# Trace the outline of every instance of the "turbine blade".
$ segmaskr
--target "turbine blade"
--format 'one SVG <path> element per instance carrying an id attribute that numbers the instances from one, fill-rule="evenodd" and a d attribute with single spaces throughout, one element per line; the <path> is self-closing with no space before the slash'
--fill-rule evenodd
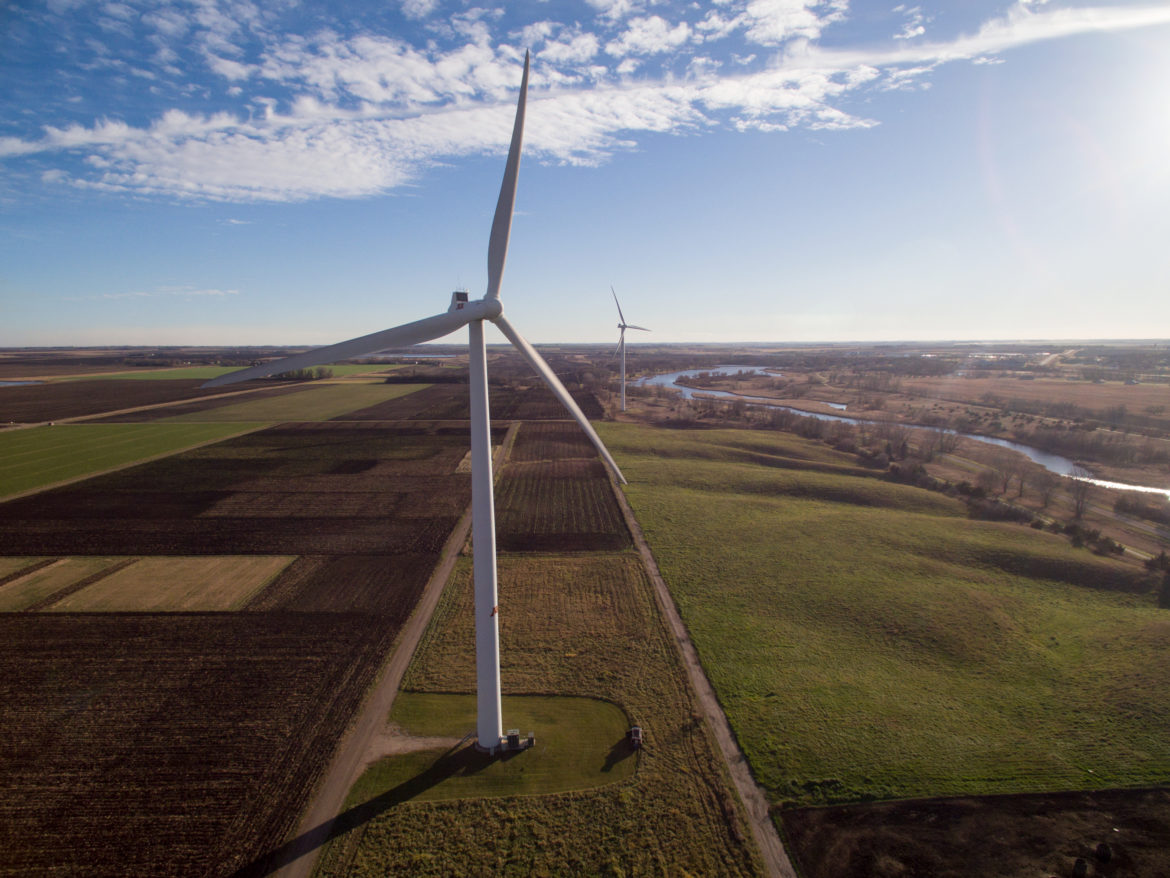
<path id="1" fill-rule="evenodd" d="M 442 337 L 460 328 L 481 315 L 470 309 L 468 311 L 448 312 L 314 350 L 220 376 L 203 384 L 204 388 L 216 387 L 304 368 L 331 363 L 376 352 L 391 347 L 403 347 Z"/>
<path id="2" fill-rule="evenodd" d="M 529 73 L 529 54 L 526 50 L 523 73 L 511 142 L 504 175 L 493 220 L 489 242 L 488 263 L 488 282 L 486 298 L 498 299 L 507 252 L 516 191 L 524 125 L 527 86 Z"/>
<path id="3" fill-rule="evenodd" d="M 583 429 L 604 460 L 621 483 L 626 485 L 626 480 L 610 454 L 563 384 L 541 356 L 515 329 L 503 316 L 493 317 L 493 322 L 541 376 Z"/>
<path id="4" fill-rule="evenodd" d="M 624 316 L 620 307 L 620 303 L 616 296 L 616 292 L 611 284 L 611 291 L 613 295 L 619 314 L 620 321 L 624 326 L 625 322 Z"/>
<path id="5" fill-rule="evenodd" d="M 650 332 L 651 330 L 647 328 L 634 325 L 626 325 L 625 329 L 626 328 Z"/>

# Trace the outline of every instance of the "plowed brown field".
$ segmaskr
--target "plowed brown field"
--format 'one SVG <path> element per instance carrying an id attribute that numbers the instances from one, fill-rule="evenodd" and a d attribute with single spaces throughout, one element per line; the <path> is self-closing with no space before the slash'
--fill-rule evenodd
<path id="1" fill-rule="evenodd" d="M 292 826 L 354 708 L 370 681 L 397 625 L 373 616 L 293 613 L 173 615 L 0 615 L 0 803 L 0 875 L 226 875 L 282 840 Z"/>
<path id="2" fill-rule="evenodd" d="M 201 390 L 202 380 L 133 381 L 102 379 L 7 387 L 0 387 L 0 422 L 33 423 L 74 417 L 223 393 L 220 389 Z"/>

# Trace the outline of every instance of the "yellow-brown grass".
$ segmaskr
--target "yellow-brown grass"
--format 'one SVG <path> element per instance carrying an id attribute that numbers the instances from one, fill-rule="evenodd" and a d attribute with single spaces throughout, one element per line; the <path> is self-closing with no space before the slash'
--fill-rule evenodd
<path id="1" fill-rule="evenodd" d="M 74 557 L 64 559 L 15 580 L 0 588 L 0 612 L 19 612 L 84 578 L 99 572 L 115 563 L 115 559 L 104 557 Z"/>
<path id="2" fill-rule="evenodd" d="M 169 611 L 179 612 L 232 610 L 239 606 L 294 559 L 287 556 L 198 556 L 194 557 L 144 557 L 135 563 L 76 592 L 51 607 L 54 612 Z"/>

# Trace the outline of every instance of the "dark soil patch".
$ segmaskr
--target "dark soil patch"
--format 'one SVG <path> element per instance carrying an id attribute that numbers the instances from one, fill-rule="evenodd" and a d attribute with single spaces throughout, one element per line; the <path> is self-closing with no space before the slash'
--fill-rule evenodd
<path id="1" fill-rule="evenodd" d="M 301 556 L 243 608 L 249 611 L 346 612 L 365 612 L 404 620 L 417 601 L 437 561 L 433 554 L 420 555 L 335 557 Z"/>
<path id="2" fill-rule="evenodd" d="M 467 420 L 469 416 L 469 387 L 465 384 L 433 385 L 417 392 L 343 415 L 333 420 L 355 421 L 370 420 Z M 489 408 L 492 420 L 519 420 L 564 419 L 572 417 L 545 385 L 505 386 L 494 384 L 490 386 Z M 574 390 L 570 393 L 588 418 L 599 418 L 603 416 L 603 410 L 593 394 L 587 391 Z"/>
<path id="3" fill-rule="evenodd" d="M 496 492 L 497 542 L 500 549 L 506 551 L 604 551 L 628 548 L 632 542 L 601 461 L 596 459 L 589 460 L 546 461 L 510 464 L 505 467 Z"/>
<path id="4" fill-rule="evenodd" d="M 936 878 L 1074 876 L 1078 859 L 1085 861 L 1085 876 L 1170 876 L 1170 789 L 1145 789 L 919 800 L 786 811 L 779 816 L 790 850 L 805 878 L 892 878 L 896 876 L 930 876 Z"/>
<path id="5" fill-rule="evenodd" d="M 546 461 L 559 461 L 576 458 L 597 459 L 597 452 L 586 434 L 575 421 L 525 423 L 519 431 L 509 459 L 515 462 Z"/>
<path id="6" fill-rule="evenodd" d="M 351 614 L 241 613 L 236 614 L 0 616 L 0 745 L 0 860 L 4 874 L 94 876 L 129 875 L 228 875 L 286 839 L 400 624 L 400 619 Z"/>
<path id="7" fill-rule="evenodd" d="M 443 420 L 465 420 L 469 418 L 469 400 L 467 384 L 436 384 L 403 396 L 347 413 L 334 419 L 348 421 Z"/>
<path id="8" fill-rule="evenodd" d="M 439 551 L 470 498 L 470 476 L 456 471 L 469 446 L 466 429 L 395 430 L 389 425 L 323 424 L 284 425 L 49 491 L 0 504 L 0 555 L 288 554 L 337 555 L 431 554 Z"/>
<path id="9" fill-rule="evenodd" d="M 10 422 L 27 423 L 64 419 L 114 410 L 155 404 L 222 393 L 219 389 L 201 390 L 202 380 L 180 379 L 160 381 L 133 381 L 110 379 L 87 380 L 0 388 L 0 423 Z"/>

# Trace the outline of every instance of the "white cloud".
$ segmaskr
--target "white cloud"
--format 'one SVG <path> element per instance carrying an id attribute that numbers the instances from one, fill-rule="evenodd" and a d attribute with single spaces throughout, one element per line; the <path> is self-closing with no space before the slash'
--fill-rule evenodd
<path id="1" fill-rule="evenodd" d="M 619 20 L 643 9 L 643 4 L 637 0 L 586 0 L 589 6 L 597 10 L 601 16 L 611 21 Z"/>
<path id="2" fill-rule="evenodd" d="M 626 31 L 617 38 L 606 45 L 606 51 L 609 55 L 620 58 L 630 55 L 649 55 L 668 51 L 686 42 L 690 35 L 690 27 L 685 21 L 673 26 L 659 16 L 648 16 L 629 20 Z"/>
<path id="3" fill-rule="evenodd" d="M 254 69 L 249 65 L 221 57 L 209 52 L 206 56 L 208 66 L 215 72 L 227 79 L 233 81 L 246 79 L 252 74 Z"/>
<path id="4" fill-rule="evenodd" d="M 434 11 L 438 4 L 438 0 L 402 0 L 401 7 L 404 15 L 409 18 L 414 19 L 422 19 L 427 17 Z"/>
<path id="5" fill-rule="evenodd" d="M 542 62 L 548 62 L 552 64 L 578 64 L 589 60 L 598 54 L 601 46 L 598 37 L 591 33 L 578 33 L 563 39 L 549 41 L 539 50 L 539 57 Z"/>
<path id="6" fill-rule="evenodd" d="M 330 31 L 255 40 L 263 25 L 258 8 L 247 2 L 220 5 L 213 0 L 194 0 L 187 30 L 169 15 L 172 7 L 155 7 L 150 25 L 154 34 L 174 33 L 230 83 L 238 105 L 257 110 L 203 114 L 170 109 L 143 126 L 108 117 L 86 125 L 45 126 L 39 138 L 0 137 L 0 157 L 15 164 L 39 153 L 35 172 L 44 181 L 103 191 L 238 202 L 369 196 L 405 185 L 430 164 L 469 154 L 503 151 L 510 133 L 522 49 L 489 37 L 498 12 L 476 9 L 458 18 L 447 49 L 438 40 L 415 46 L 394 38 L 361 34 L 346 38 Z M 1056 9 L 1023 1 L 969 35 L 936 42 L 906 41 L 873 50 L 821 49 L 814 38 L 843 12 L 842 2 L 814 3 L 797 0 L 728 0 L 694 26 L 653 15 L 628 17 L 634 4 L 596 1 L 595 8 L 614 19 L 603 55 L 599 36 L 576 25 L 537 21 L 515 35 L 536 48 L 526 143 L 536 157 L 574 164 L 599 164 L 615 151 L 634 148 L 640 135 L 728 126 L 738 130 L 838 129 L 871 127 L 876 121 L 847 111 L 846 100 L 864 89 L 925 88 L 935 67 L 961 58 L 987 64 L 1015 46 L 1077 34 L 1170 23 L 1170 8 L 1150 6 Z M 720 65 L 713 40 L 734 31 L 753 41 L 784 44 L 771 59 L 731 56 L 731 74 Z M 687 60 L 686 77 L 678 81 L 654 72 L 659 55 L 684 45 L 692 52 L 699 42 L 703 54 Z M 254 41 L 246 55 L 240 29 L 247 27 Z M 898 9 L 912 22 L 919 6 Z M 215 42 L 231 47 L 223 54 L 208 48 Z M 54 163 L 53 153 L 79 158 Z"/>
<path id="7" fill-rule="evenodd" d="M 743 20 L 746 37 L 753 42 L 769 46 L 778 45 L 795 37 L 799 37 L 812 40 L 818 38 L 826 26 L 844 18 L 846 7 L 844 0 L 834 0 L 826 4 L 818 0 L 751 0 L 744 9 Z M 825 9 L 823 13 L 816 10 Z"/>

